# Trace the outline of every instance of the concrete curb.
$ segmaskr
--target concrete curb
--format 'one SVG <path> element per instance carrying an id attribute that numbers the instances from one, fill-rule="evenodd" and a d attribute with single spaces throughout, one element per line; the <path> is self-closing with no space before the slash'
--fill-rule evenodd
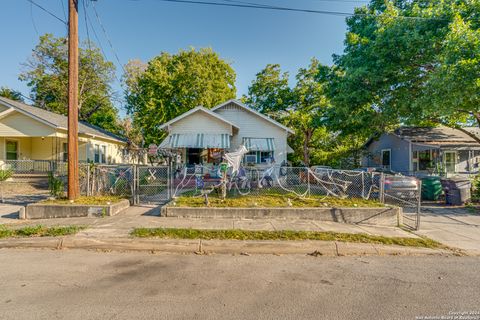
<path id="1" fill-rule="evenodd" d="M 93 205 L 71 204 L 67 204 L 63 205 L 59 204 L 53 204 L 35 203 L 27 205 L 24 212 L 19 212 L 19 218 L 24 219 L 50 219 L 59 218 L 82 217 L 103 216 L 101 215 L 109 216 L 113 216 L 126 209 L 130 206 L 129 200 L 124 199 L 108 205 Z"/>
<path id="2" fill-rule="evenodd" d="M 267 218 L 286 219 L 305 219 L 319 221 L 339 222 L 351 224 L 366 223 L 387 226 L 398 226 L 401 221 L 402 209 L 399 207 L 388 206 L 384 207 L 365 207 L 349 208 L 338 207 L 333 208 L 315 207 L 304 208 L 288 207 L 277 207 L 267 208 L 257 207 L 253 208 L 219 207 L 175 207 L 166 205 L 161 208 L 161 215 L 165 217 L 196 218 L 224 218 L 247 219 L 263 219 Z"/>
<path id="3" fill-rule="evenodd" d="M 250 241 L 228 240 L 203 240 L 122 238 L 112 238 L 96 239 L 80 237 L 70 237 L 46 238 L 20 238 L 0 240 L 0 248 L 38 248 L 61 249 L 77 249 L 119 251 L 136 251 L 178 253 L 189 254 L 193 253 L 200 254 L 309 254 L 325 256 L 357 256 L 374 255 L 378 256 L 387 255 L 417 256 L 434 255 L 455 255 L 453 251 L 442 249 L 435 249 L 356 243 L 352 243 L 329 241 Z"/>

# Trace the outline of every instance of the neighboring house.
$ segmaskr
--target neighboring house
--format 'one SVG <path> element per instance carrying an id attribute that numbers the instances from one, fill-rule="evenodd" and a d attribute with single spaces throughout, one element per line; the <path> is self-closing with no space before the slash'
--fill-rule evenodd
<path id="1" fill-rule="evenodd" d="M 181 155 L 181 162 L 186 165 L 203 164 L 217 164 L 222 161 L 223 153 L 236 150 L 239 146 L 243 145 L 250 151 L 244 158 L 244 163 L 260 166 L 269 164 L 274 161 L 277 165 L 287 160 L 287 156 L 292 150 L 287 144 L 287 137 L 295 132 L 270 118 L 256 111 L 236 100 L 230 100 L 211 109 L 207 109 L 200 106 L 190 110 L 159 127 L 169 133 L 168 137 L 160 144 L 160 148 L 177 149 Z"/>
<path id="2" fill-rule="evenodd" d="M 479 172 L 480 154 L 480 130 L 476 128 L 469 128 L 455 129 L 443 126 L 436 127 L 402 127 L 391 133 L 385 133 L 375 139 L 370 139 L 365 146 L 367 154 L 362 161 L 362 166 L 369 167 L 382 167 L 399 173 L 421 175 L 433 173 L 443 175 L 470 174 Z"/>
<path id="3" fill-rule="evenodd" d="M 16 171 L 33 172 L 43 172 L 50 171 L 52 164 L 66 162 L 67 158 L 67 117 L 19 102 L 0 97 L 0 164 L 3 168 L 6 165 Z M 79 122 L 79 162 L 92 162 L 105 164 L 122 163 L 124 149 L 127 143 L 124 139 L 97 127 L 84 122 Z"/>

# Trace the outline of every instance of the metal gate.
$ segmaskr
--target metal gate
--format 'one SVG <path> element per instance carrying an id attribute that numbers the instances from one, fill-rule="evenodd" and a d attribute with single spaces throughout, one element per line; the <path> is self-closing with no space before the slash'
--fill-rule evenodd
<path id="1" fill-rule="evenodd" d="M 381 183 L 383 202 L 386 204 L 394 205 L 402 208 L 402 226 L 408 229 L 413 230 L 420 230 L 421 205 L 421 180 L 417 179 L 417 186 L 416 190 L 402 191 L 398 192 L 385 192 L 384 176 L 382 179 L 382 183 Z"/>
<path id="2" fill-rule="evenodd" d="M 164 165 L 166 166 L 135 166 L 135 174 L 134 181 L 135 179 L 134 202 L 136 204 L 162 204 L 168 202 L 171 198 L 171 184 L 172 180 L 171 167 Z"/>

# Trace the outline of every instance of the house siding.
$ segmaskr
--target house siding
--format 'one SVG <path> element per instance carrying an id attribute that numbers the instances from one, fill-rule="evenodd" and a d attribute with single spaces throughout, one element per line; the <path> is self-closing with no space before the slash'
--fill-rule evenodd
<path id="1" fill-rule="evenodd" d="M 174 123 L 170 125 L 170 133 L 174 134 L 197 133 L 228 134 L 232 135 L 231 125 L 212 116 L 202 111 L 197 111 Z"/>
<path id="2" fill-rule="evenodd" d="M 406 172 L 410 171 L 410 145 L 409 141 L 404 140 L 392 134 L 382 134 L 378 140 L 371 142 L 367 149 L 369 155 L 362 160 L 362 165 L 368 167 L 376 167 L 381 166 L 381 149 L 391 149 L 391 170 L 399 172 Z"/>
<path id="3" fill-rule="evenodd" d="M 25 115 L 18 112 L 15 112 L 1 119 L 0 120 L 0 136 L 9 137 L 43 137 L 50 136 L 55 134 L 55 130 L 52 128 L 44 124 Z"/>
<path id="4" fill-rule="evenodd" d="M 278 126 L 233 103 L 229 104 L 214 111 L 214 112 L 219 114 L 222 118 L 226 119 L 241 129 L 232 138 L 231 149 L 235 149 L 242 144 L 244 137 L 261 138 L 273 138 L 275 143 L 274 157 L 276 162 L 280 163 L 287 159 L 287 131 Z"/>

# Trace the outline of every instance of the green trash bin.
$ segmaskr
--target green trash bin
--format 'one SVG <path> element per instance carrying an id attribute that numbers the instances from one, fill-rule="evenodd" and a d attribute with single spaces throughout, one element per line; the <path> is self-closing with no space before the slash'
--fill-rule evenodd
<path id="1" fill-rule="evenodd" d="M 429 177 L 424 177 L 422 180 L 422 199 L 425 200 L 437 201 L 442 193 L 442 189 L 441 178 L 437 176 L 427 176 Z"/>

